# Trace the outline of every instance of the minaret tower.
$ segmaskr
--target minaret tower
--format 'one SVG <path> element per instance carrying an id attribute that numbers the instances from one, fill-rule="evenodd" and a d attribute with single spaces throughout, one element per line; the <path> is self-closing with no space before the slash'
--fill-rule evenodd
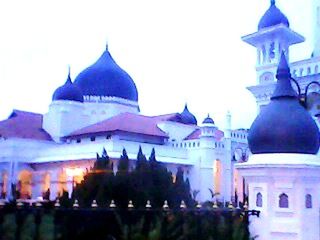
<path id="1" fill-rule="evenodd" d="M 313 31 L 314 37 L 314 46 L 313 57 L 320 57 L 320 0 L 313 0 L 313 19 L 314 27 Z"/>
<path id="2" fill-rule="evenodd" d="M 247 162 L 237 164 L 237 168 L 248 184 L 249 190 L 249 209 L 260 210 L 260 218 L 252 218 L 250 222 L 250 232 L 252 236 L 258 235 L 260 240 L 320 240 L 320 216 L 319 212 L 320 202 L 318 197 L 320 193 L 320 159 L 317 155 L 319 148 L 319 130 L 311 115 L 300 105 L 297 94 L 290 83 L 291 74 L 286 58 L 283 52 L 277 72 L 277 83 L 269 104 L 257 117 L 251 126 L 248 137 L 249 148 L 252 154 Z"/>
<path id="3" fill-rule="evenodd" d="M 289 61 L 289 46 L 303 42 L 305 41 L 304 37 L 290 29 L 289 21 L 276 5 L 275 0 L 271 0 L 270 6 L 260 20 L 258 26 L 258 31 L 252 34 L 242 37 L 243 41 L 253 46 L 257 49 L 257 59 L 256 63 L 257 81 L 257 86 L 251 87 L 248 88 L 257 99 L 258 110 L 260 110 L 260 106 L 266 105 L 269 101 L 270 96 L 274 88 L 275 78 L 277 63 L 279 62 L 281 53 L 284 52 Z"/>

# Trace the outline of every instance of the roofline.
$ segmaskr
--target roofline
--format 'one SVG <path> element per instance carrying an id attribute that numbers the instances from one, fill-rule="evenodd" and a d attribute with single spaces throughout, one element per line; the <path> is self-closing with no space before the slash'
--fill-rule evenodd
<path id="1" fill-rule="evenodd" d="M 117 132 L 130 133 L 139 135 L 150 136 L 162 138 L 168 138 L 170 137 L 166 135 L 160 136 L 161 135 L 156 135 L 141 133 L 126 131 L 118 129 L 113 130 L 107 131 L 94 132 L 79 134 L 71 135 L 62 137 L 62 139 L 75 139 L 79 137 L 83 137 L 93 135 L 98 136 L 102 136 L 106 134 L 107 133 L 115 133 Z M 158 130 L 162 131 L 161 129 Z"/>
<path id="2" fill-rule="evenodd" d="M 254 43 L 259 40 L 256 39 L 259 38 L 263 37 L 267 35 L 273 35 L 279 32 L 284 32 L 288 35 L 289 33 L 293 38 L 295 38 L 290 41 L 289 40 L 290 45 L 301 43 L 305 41 L 305 37 L 294 31 L 290 28 L 285 25 L 286 24 L 281 23 L 267 28 L 264 28 L 254 33 L 247 35 L 241 37 L 241 40 L 251 45 L 256 47 L 258 44 Z"/>

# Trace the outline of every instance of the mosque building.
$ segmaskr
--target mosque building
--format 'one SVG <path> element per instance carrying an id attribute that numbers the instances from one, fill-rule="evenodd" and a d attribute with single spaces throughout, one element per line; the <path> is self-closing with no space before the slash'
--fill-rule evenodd
<path id="1" fill-rule="evenodd" d="M 238 161 L 245 161 L 248 156 L 247 129 L 231 129 L 231 116 L 229 112 L 226 117 L 226 129 L 219 129 L 210 115 L 199 123 L 186 104 L 182 112 L 153 116 L 146 116 L 140 113 L 138 91 L 134 82 L 130 75 L 118 65 L 106 48 L 98 60 L 83 71 L 72 81 L 69 74 L 64 85 L 58 87 L 52 96 L 52 101 L 46 114 L 41 114 L 17 110 L 13 110 L 8 119 L 0 121 L 0 191 L 3 198 L 11 198 L 11 184 L 17 184 L 22 198 L 36 198 L 50 189 L 50 198 L 54 199 L 65 190 L 71 193 L 74 185 L 82 180 L 84 174 L 93 164 L 98 153 L 105 149 L 113 163 L 115 172 L 123 149 L 127 151 L 132 166 L 134 166 L 140 145 L 147 157 L 154 147 L 157 160 L 164 163 L 174 176 L 180 166 L 184 171 L 185 178 L 189 179 L 192 191 L 200 191 L 197 200 L 203 201 L 212 199 L 210 190 L 218 194 L 221 201 L 231 201 L 237 194 L 242 201 L 246 192 L 246 185 L 233 166 Z M 276 3 L 272 0 L 270 7 L 260 20 L 257 32 L 243 37 L 243 41 L 257 48 L 257 85 L 248 88 L 256 98 L 259 111 L 269 102 L 275 86 L 275 75 L 282 51 L 289 60 L 289 46 L 305 41 L 304 37 L 290 29 L 288 18 L 277 8 Z M 311 81 L 317 80 L 320 73 L 320 40 L 316 42 L 311 58 L 291 63 L 292 76 L 298 81 L 303 91 Z M 318 115 L 316 110 L 320 108 L 316 105 L 319 95 L 315 86 L 310 85 L 311 96 L 307 104 L 312 115 Z M 320 12 L 320 0 L 315 0 L 315 16 Z M 320 16 L 315 29 L 320 35 Z"/>

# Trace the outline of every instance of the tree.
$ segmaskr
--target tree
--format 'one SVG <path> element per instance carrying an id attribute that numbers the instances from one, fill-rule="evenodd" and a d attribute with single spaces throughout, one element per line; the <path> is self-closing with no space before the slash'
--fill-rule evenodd
<path id="1" fill-rule="evenodd" d="M 181 200 L 183 200 L 188 204 L 192 201 L 188 180 L 184 181 L 183 173 L 182 169 L 178 169 L 177 180 L 174 184 L 172 180 L 172 175 L 162 163 L 157 161 L 156 157 L 156 153 L 154 149 L 152 150 L 148 161 L 140 145 L 137 157 L 136 168 L 129 172 L 129 158 L 124 148 L 119 160 L 118 171 L 115 176 L 112 170 L 111 161 L 105 151 L 100 157 L 97 153 L 97 159 L 93 167 L 89 173 L 85 175 L 84 180 L 81 184 L 76 186 L 77 196 L 80 204 L 90 206 L 92 200 L 96 199 L 99 205 L 105 205 L 114 199 L 118 208 L 127 208 L 128 202 L 131 199 L 136 207 L 144 207 L 147 201 L 150 200 L 153 207 L 161 208 L 165 200 L 168 200 L 170 207 L 179 207 Z"/>
<path id="2" fill-rule="evenodd" d="M 75 187 L 74 192 L 71 196 L 75 199 L 78 199 L 80 204 L 86 206 L 90 206 L 93 200 L 97 200 L 99 204 L 105 204 L 107 200 L 111 194 L 110 190 L 112 187 L 114 175 L 112 162 L 111 162 L 106 150 L 103 148 L 101 156 L 97 153 L 97 157 L 92 169 L 84 176 L 84 180 L 79 184 Z"/>
<path id="3" fill-rule="evenodd" d="M 94 164 L 93 169 L 97 171 L 104 171 L 110 169 L 110 161 L 109 157 L 105 148 L 104 147 L 102 153 L 101 158 L 97 152 L 97 155 L 96 160 Z"/>
<path id="4" fill-rule="evenodd" d="M 122 155 L 120 157 L 118 167 L 118 173 L 123 174 L 127 174 L 129 170 L 129 159 L 125 148 L 123 148 Z"/>
<path id="5" fill-rule="evenodd" d="M 139 146 L 139 150 L 137 155 L 136 170 L 139 171 L 144 172 L 142 171 L 147 171 L 148 165 L 146 157 L 143 153 L 142 150 L 141 146 Z"/>
<path id="6" fill-rule="evenodd" d="M 188 206 L 190 206 L 194 205 L 194 200 L 192 200 L 190 187 L 190 183 L 188 177 L 185 181 L 184 178 L 184 173 L 181 167 L 179 167 L 177 171 L 176 178 L 176 180 L 174 184 L 174 190 L 176 194 L 176 196 L 174 200 L 175 205 L 177 206 L 183 200 L 185 201 Z"/>

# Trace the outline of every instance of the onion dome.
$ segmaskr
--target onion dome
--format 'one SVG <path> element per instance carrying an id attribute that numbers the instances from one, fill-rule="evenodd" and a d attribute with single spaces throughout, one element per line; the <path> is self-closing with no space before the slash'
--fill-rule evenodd
<path id="1" fill-rule="evenodd" d="M 289 27 L 289 22 L 287 18 L 277 7 L 275 3 L 275 0 L 271 0 L 271 4 L 269 8 L 262 17 L 259 22 L 258 29 L 259 30 L 263 29 L 264 28 L 271 27 L 279 24 L 283 24 Z"/>
<path id="2" fill-rule="evenodd" d="M 134 82 L 130 76 L 121 68 L 118 65 L 113 59 L 107 48 L 106 49 L 101 56 L 95 63 L 84 70 L 77 76 L 74 83 L 80 87 L 83 92 L 83 96 L 104 96 L 117 97 L 133 101 L 138 101 L 138 93 Z"/>
<path id="3" fill-rule="evenodd" d="M 186 104 L 182 113 L 180 113 L 181 121 L 183 124 L 192 125 L 197 125 L 197 120 L 195 116 L 188 110 L 187 104 Z"/>
<path id="4" fill-rule="evenodd" d="M 208 116 L 203 120 L 202 124 L 213 124 L 214 125 L 215 124 L 213 120 L 208 113 Z"/>
<path id="5" fill-rule="evenodd" d="M 285 55 L 282 53 L 276 76 L 278 80 L 273 94 L 270 103 L 262 110 L 253 123 L 249 131 L 248 140 L 250 150 L 253 154 L 268 153 L 290 153 L 313 154 L 317 154 L 319 147 L 319 130 L 315 122 L 305 108 L 300 103 L 298 97 L 291 84 L 291 75 Z"/>
<path id="6" fill-rule="evenodd" d="M 70 76 L 70 70 L 66 81 L 65 84 L 56 89 L 52 97 L 53 102 L 54 101 L 59 100 L 65 100 L 72 101 L 83 102 L 83 95 L 81 90 L 79 87 L 72 83 Z"/>

